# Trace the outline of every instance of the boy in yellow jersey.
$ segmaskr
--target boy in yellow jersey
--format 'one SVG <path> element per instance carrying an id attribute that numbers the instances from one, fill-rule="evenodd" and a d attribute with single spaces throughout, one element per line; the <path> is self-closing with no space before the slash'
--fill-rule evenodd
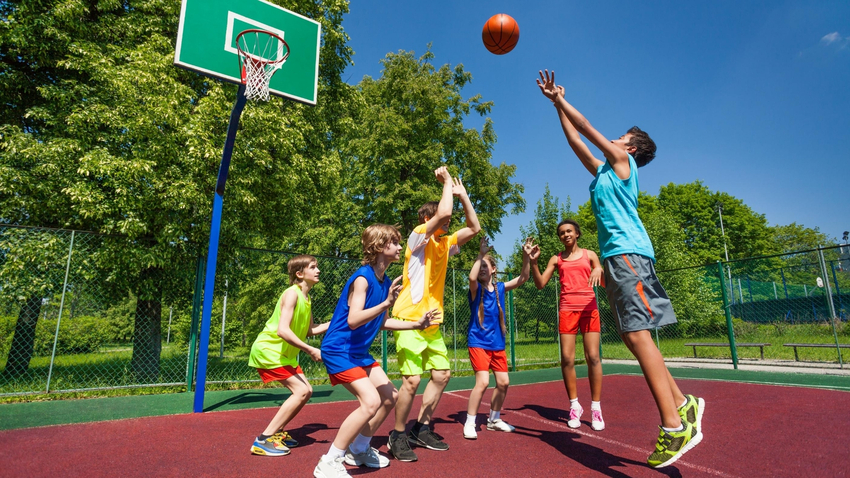
<path id="1" fill-rule="evenodd" d="M 449 257 L 459 252 L 459 247 L 474 237 L 480 230 L 478 219 L 463 185 L 457 178 L 453 179 L 445 167 L 435 169 L 435 177 L 444 186 L 440 202 L 428 202 L 419 209 L 419 224 L 410 235 L 406 248 L 403 272 L 403 287 L 393 309 L 393 316 L 402 320 L 417 321 L 428 311 L 436 309 L 442 315 L 445 280 Z M 395 410 L 395 429 L 390 434 L 388 447 L 398 461 L 417 461 L 417 456 L 410 448 L 410 444 L 434 450 L 448 450 L 448 445 L 429 429 L 430 420 L 450 377 L 449 364 L 446 347 L 438 324 L 422 330 L 396 331 L 395 336 L 399 366 L 403 378 Z M 406 436 L 406 423 L 422 374 L 430 370 L 430 379 L 426 387 L 417 421 Z M 462 204 L 466 219 L 466 226 L 453 234 L 447 235 L 453 207 L 453 196 L 457 196 Z"/>
<path id="2" fill-rule="evenodd" d="M 321 361 L 321 351 L 304 342 L 307 336 L 322 334 L 327 330 L 329 323 L 316 325 L 313 321 L 309 291 L 319 280 L 319 271 L 316 258 L 309 255 L 299 255 L 288 261 L 287 265 L 291 286 L 282 293 L 271 317 L 253 344 L 249 358 L 249 366 L 256 368 L 264 383 L 276 380 L 291 391 L 290 397 L 286 400 L 265 429 L 255 440 L 250 451 L 255 455 L 278 456 L 290 454 L 290 448 L 299 444 L 283 428 L 301 409 L 312 396 L 312 388 L 298 363 L 298 355 L 302 350 L 315 361 Z"/>

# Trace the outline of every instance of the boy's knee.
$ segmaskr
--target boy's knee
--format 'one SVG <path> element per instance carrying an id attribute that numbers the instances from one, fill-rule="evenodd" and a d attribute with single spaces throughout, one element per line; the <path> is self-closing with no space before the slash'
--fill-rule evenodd
<path id="1" fill-rule="evenodd" d="M 488 387 L 489 383 L 489 376 L 485 377 L 482 377 L 476 376 L 476 379 L 475 388 L 481 389 L 485 389 Z"/>
<path id="2" fill-rule="evenodd" d="M 498 378 L 497 376 L 496 384 L 497 388 L 502 391 L 506 391 L 509 386 L 510 382 L 510 381 L 507 377 L 503 378 Z"/>
<path id="3" fill-rule="evenodd" d="M 411 375 L 409 376 L 403 376 L 402 384 L 402 388 L 408 393 L 412 390 L 414 395 L 420 384 L 421 378 L 419 375 Z"/>
<path id="4" fill-rule="evenodd" d="M 450 379 L 451 375 L 449 370 L 432 370 L 431 375 L 431 380 L 437 385 L 443 387 L 447 385 Z"/>

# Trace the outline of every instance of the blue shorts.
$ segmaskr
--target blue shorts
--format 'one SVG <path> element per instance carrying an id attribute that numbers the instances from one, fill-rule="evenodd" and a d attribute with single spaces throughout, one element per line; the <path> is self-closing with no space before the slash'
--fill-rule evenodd
<path id="1" fill-rule="evenodd" d="M 652 329 L 677 322 L 670 300 L 656 275 L 652 259 L 638 254 L 622 254 L 609 257 L 604 260 L 604 270 L 606 294 L 619 333 L 632 332 Z"/>

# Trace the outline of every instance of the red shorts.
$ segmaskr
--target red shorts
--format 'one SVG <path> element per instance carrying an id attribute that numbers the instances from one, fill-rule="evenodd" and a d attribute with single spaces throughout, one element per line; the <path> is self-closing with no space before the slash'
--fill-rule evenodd
<path id="1" fill-rule="evenodd" d="M 508 372 L 506 354 L 504 350 L 498 351 L 490 351 L 475 347 L 469 347 L 468 350 L 472 367 L 475 372 L 492 370 L 495 372 Z"/>
<path id="2" fill-rule="evenodd" d="M 559 333 L 564 334 L 577 335 L 580 330 L 583 335 L 590 332 L 601 332 L 599 313 L 597 309 L 592 310 L 583 310 L 579 311 L 563 310 L 559 310 Z"/>
<path id="3" fill-rule="evenodd" d="M 329 374 L 330 383 L 333 385 L 351 383 L 362 378 L 367 378 L 368 376 L 366 369 L 381 366 L 377 361 L 367 367 L 355 367 L 336 374 Z"/>
<path id="4" fill-rule="evenodd" d="M 290 366 L 283 366 L 273 369 L 256 369 L 264 383 L 281 380 L 285 380 L 297 374 L 303 375 L 303 370 L 298 366 L 294 367 Z"/>

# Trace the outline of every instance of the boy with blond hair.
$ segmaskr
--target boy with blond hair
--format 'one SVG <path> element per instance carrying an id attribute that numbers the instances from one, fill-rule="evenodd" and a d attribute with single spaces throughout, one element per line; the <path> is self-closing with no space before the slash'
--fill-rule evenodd
<path id="1" fill-rule="evenodd" d="M 449 258 L 459 252 L 459 248 L 475 236 L 480 230 L 478 219 L 465 189 L 459 179 L 453 179 L 445 167 L 440 167 L 433 172 L 443 188 L 440 202 L 428 202 L 419 209 L 419 224 L 412 232 L 407 243 L 403 273 L 403 287 L 393 310 L 393 316 L 406 321 L 417 320 L 424 312 L 435 309 L 443 313 L 443 295 Z M 450 378 L 450 368 L 445 343 L 438 324 L 425 329 L 395 332 L 395 338 L 399 367 L 403 378 L 395 412 L 395 428 L 390 434 L 388 447 L 398 461 L 416 461 L 419 457 L 410 449 L 410 444 L 434 450 L 448 450 L 448 445 L 430 429 L 430 421 Z M 425 389 L 418 417 L 409 434 L 405 434 L 407 420 L 422 374 L 430 370 L 430 379 Z M 453 206 L 453 195 L 458 197 L 465 212 L 466 226 L 453 234 L 448 234 Z"/>

